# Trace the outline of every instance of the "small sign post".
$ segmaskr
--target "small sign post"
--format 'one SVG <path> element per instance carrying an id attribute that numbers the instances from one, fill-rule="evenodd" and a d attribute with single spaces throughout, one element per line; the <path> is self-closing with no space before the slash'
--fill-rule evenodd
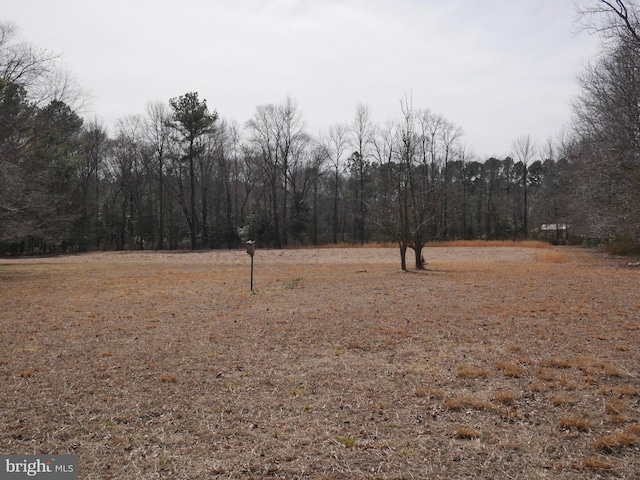
<path id="1" fill-rule="evenodd" d="M 253 278 L 254 262 L 255 244 L 255 240 L 250 240 L 246 242 L 247 248 L 246 252 L 250 255 L 251 259 L 251 274 L 250 287 L 252 294 L 253 292 Z"/>

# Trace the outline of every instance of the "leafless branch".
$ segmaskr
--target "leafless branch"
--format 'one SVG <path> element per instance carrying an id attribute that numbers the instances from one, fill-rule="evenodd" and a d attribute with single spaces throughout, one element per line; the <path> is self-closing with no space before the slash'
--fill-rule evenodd
<path id="1" fill-rule="evenodd" d="M 631 38 L 636 45 L 640 47 L 640 19 L 637 7 L 633 1 L 615 0 L 599 0 L 585 7 L 576 6 L 579 23 L 585 30 L 594 33 L 603 33 L 607 38 L 616 39 L 623 37 Z"/>

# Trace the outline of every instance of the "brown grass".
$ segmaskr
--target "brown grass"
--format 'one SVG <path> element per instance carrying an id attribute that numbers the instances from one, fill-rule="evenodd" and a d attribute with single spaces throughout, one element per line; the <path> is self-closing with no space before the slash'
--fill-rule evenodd
<path id="1" fill-rule="evenodd" d="M 561 395 L 557 395 L 553 396 L 550 400 L 550 403 L 555 406 L 572 405 L 574 405 L 576 402 L 575 398 L 566 396 L 567 395 L 559 394 Z"/>
<path id="2" fill-rule="evenodd" d="M 586 432 L 592 429 L 595 423 L 590 419 L 585 417 L 562 417 L 558 422 L 559 428 L 564 429 L 572 429 L 580 431 Z"/>
<path id="3" fill-rule="evenodd" d="M 573 365 L 569 360 L 552 357 L 550 358 L 546 358 L 542 359 L 539 363 L 541 367 L 550 368 L 569 368 Z"/>
<path id="4" fill-rule="evenodd" d="M 580 356 L 578 357 L 574 357 L 569 360 L 569 366 L 572 367 L 582 369 L 586 369 L 595 367 L 600 366 L 602 362 L 598 359 L 594 357 L 586 356 Z"/>
<path id="5" fill-rule="evenodd" d="M 500 390 L 494 394 L 493 399 L 497 402 L 506 404 L 510 404 L 514 402 L 519 396 L 518 394 L 512 391 L 504 390 Z"/>
<path id="6" fill-rule="evenodd" d="M 562 263 L 565 256 L 564 252 L 560 251 L 547 251 L 543 253 L 538 253 L 534 255 L 534 260 L 539 263 Z"/>
<path id="7" fill-rule="evenodd" d="M 633 385 L 625 384 L 621 384 L 612 387 L 611 392 L 617 395 L 624 396 L 639 396 L 639 389 Z"/>
<path id="8" fill-rule="evenodd" d="M 538 241 L 524 241 L 502 240 L 458 240 L 456 241 L 436 242 L 432 242 L 427 245 L 430 247 L 472 247 L 476 248 L 497 247 L 517 247 L 524 248 L 547 249 L 555 248 L 550 243 Z"/>
<path id="9" fill-rule="evenodd" d="M 478 478 L 640 479 L 638 392 L 640 328 L 636 328 L 640 277 L 621 260 L 594 251 L 567 247 L 523 248 L 520 243 L 509 248 L 465 246 L 424 249 L 429 269 L 409 274 L 400 270 L 396 247 L 256 251 L 254 293 L 249 290 L 249 262 L 245 250 L 208 252 L 121 252 L 41 258 L 0 259 L 0 375 L 2 379 L 0 440 L 4 453 L 76 453 L 85 479 L 218 478 L 240 479 L 259 478 L 322 479 Z M 563 252 L 562 263 L 536 261 L 535 255 Z"/>
<path id="10" fill-rule="evenodd" d="M 605 413 L 612 415 L 623 414 L 628 408 L 627 404 L 623 401 L 616 398 L 608 400 L 605 404 Z"/>
<path id="11" fill-rule="evenodd" d="M 554 370 L 546 368 L 542 368 L 537 370 L 535 374 L 537 378 L 546 382 L 556 382 L 561 379 L 561 375 Z"/>
<path id="12" fill-rule="evenodd" d="M 632 419 L 628 415 L 620 413 L 621 414 L 612 414 L 607 418 L 608 422 L 615 425 L 618 424 L 624 424 L 629 423 Z"/>
<path id="13" fill-rule="evenodd" d="M 474 397 L 465 396 L 463 397 L 459 397 L 446 400 L 442 405 L 444 409 L 456 411 L 461 410 L 476 410 L 480 411 L 485 410 L 491 410 L 492 406 L 490 403 Z"/>
<path id="14" fill-rule="evenodd" d="M 489 370 L 481 368 L 465 367 L 460 367 L 458 370 L 457 375 L 459 378 L 470 379 L 474 379 L 488 376 L 491 372 Z"/>
<path id="15" fill-rule="evenodd" d="M 439 389 L 435 389 L 426 387 L 421 387 L 416 389 L 414 393 L 415 397 L 426 397 L 436 399 L 443 399 L 446 395 L 444 391 Z"/>
<path id="16" fill-rule="evenodd" d="M 526 373 L 527 370 L 521 365 L 511 361 L 502 361 L 497 363 L 496 367 L 503 372 L 504 375 L 510 377 L 519 377 Z"/>
<path id="17" fill-rule="evenodd" d="M 635 432 L 627 430 L 620 430 L 609 434 L 598 437 L 594 442 L 594 447 L 599 450 L 616 450 L 637 445 L 640 444 L 640 439 Z"/>
<path id="18" fill-rule="evenodd" d="M 583 459 L 581 463 L 583 468 L 589 469 L 600 470 L 608 470 L 613 468 L 613 463 L 608 459 L 603 457 L 591 455 Z"/>
<path id="19" fill-rule="evenodd" d="M 475 429 L 467 427 L 459 427 L 454 431 L 454 436 L 459 439 L 476 439 L 481 437 L 481 433 Z"/>
<path id="20" fill-rule="evenodd" d="M 433 247 L 444 248 L 469 247 L 476 248 L 507 247 L 512 247 L 542 249 L 554 249 L 553 245 L 547 242 L 525 240 L 521 241 L 507 240 L 457 240 L 455 241 L 450 241 L 428 242 L 427 248 Z M 369 242 L 362 245 L 355 243 L 340 242 L 335 244 L 326 244 L 319 248 L 328 249 L 377 248 L 399 248 L 396 242 Z M 315 246 L 306 246 L 290 245 L 287 249 L 315 249 Z"/>
<path id="21" fill-rule="evenodd" d="M 633 424 L 628 426 L 626 429 L 627 432 L 636 435 L 640 435 L 640 423 L 635 423 Z"/>

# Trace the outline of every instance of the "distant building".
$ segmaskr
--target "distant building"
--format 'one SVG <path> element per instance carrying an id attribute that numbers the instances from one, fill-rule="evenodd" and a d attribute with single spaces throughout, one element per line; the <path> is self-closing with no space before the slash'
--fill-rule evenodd
<path id="1" fill-rule="evenodd" d="M 554 223 L 552 224 L 542 224 L 540 228 L 540 238 L 551 242 L 557 244 L 566 242 L 568 238 L 568 232 L 569 226 L 565 223 Z"/>

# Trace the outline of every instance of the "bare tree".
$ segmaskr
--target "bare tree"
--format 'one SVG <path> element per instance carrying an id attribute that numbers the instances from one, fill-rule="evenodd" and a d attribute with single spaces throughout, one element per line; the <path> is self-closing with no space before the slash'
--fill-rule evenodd
<path id="1" fill-rule="evenodd" d="M 421 187 L 424 192 L 430 196 L 430 200 L 424 208 L 427 208 L 430 226 L 434 237 L 442 237 L 442 215 L 438 215 L 439 207 L 437 199 L 441 198 L 444 184 L 441 180 L 441 170 L 443 170 L 443 160 L 441 140 L 442 136 L 442 131 L 447 121 L 442 115 L 433 113 L 428 109 L 422 109 L 417 114 L 419 133 L 419 159 L 423 175 L 421 179 L 422 183 Z"/>
<path id="2" fill-rule="evenodd" d="M 69 171 L 75 171 L 71 162 L 80 162 L 80 136 L 82 121 L 73 109 L 72 82 L 61 73 L 58 56 L 34 47 L 20 38 L 16 26 L 9 23 L 0 23 L 0 237 L 12 242 L 29 238 L 50 242 L 64 242 L 64 230 L 69 234 L 76 221 L 76 207 L 70 205 L 65 209 L 59 205 L 76 188 L 68 183 Z M 70 214 L 63 216 L 64 210 Z"/>
<path id="3" fill-rule="evenodd" d="M 244 204 L 240 202 L 240 192 L 241 172 L 243 165 L 241 161 L 243 150 L 241 132 L 241 128 L 236 120 L 225 121 L 225 129 L 227 133 L 226 138 L 228 143 L 227 150 L 232 160 L 232 176 L 230 188 L 233 192 L 233 213 L 234 225 L 236 229 L 240 226 L 244 216 L 243 208 Z M 250 190 L 252 185 L 247 181 L 245 189 Z"/>
<path id="4" fill-rule="evenodd" d="M 86 103 L 86 97 L 77 83 L 63 65 L 61 56 L 35 46 L 23 40 L 16 25 L 8 22 L 0 22 L 0 78 L 4 82 L 17 84 L 24 88 L 27 93 L 29 102 L 37 106 L 42 106 L 54 100 L 62 101 L 75 110 L 82 108 Z"/>
<path id="5" fill-rule="evenodd" d="M 289 172 L 289 182 L 292 201 L 290 217 L 291 217 L 290 229 L 294 240 L 299 244 L 305 243 L 306 240 L 312 240 L 313 244 L 317 243 L 317 188 L 318 180 L 324 172 L 324 166 L 328 156 L 327 151 L 321 143 L 315 141 L 308 135 L 298 135 L 292 151 Z M 312 237 L 307 236 L 310 232 Z"/>
<path id="6" fill-rule="evenodd" d="M 259 106 L 251 119 L 247 122 L 248 140 L 253 152 L 252 157 L 259 159 L 258 165 L 270 190 L 271 204 L 271 211 L 273 222 L 273 237 L 275 249 L 287 244 L 287 226 L 288 202 L 290 175 L 289 171 L 292 153 L 296 149 L 296 144 L 306 138 L 305 127 L 301 112 L 294 101 L 289 97 L 280 105 L 271 104 Z"/>
<path id="7" fill-rule="evenodd" d="M 637 7 L 633 1 L 615 0 L 599 0 L 592 1 L 586 5 L 577 7 L 580 25 L 588 31 L 603 34 L 605 38 L 616 42 L 623 38 L 629 39 L 638 46 L 640 46 L 640 15 Z"/>
<path id="8" fill-rule="evenodd" d="M 102 238 L 100 203 L 101 185 L 101 171 L 107 155 L 109 142 L 106 129 L 95 119 L 85 127 L 83 138 L 84 159 L 79 163 L 77 171 L 81 196 L 81 204 L 82 214 L 80 228 L 80 249 L 84 251 L 88 247 L 90 233 L 92 233 L 96 250 L 100 249 Z"/>
<path id="9" fill-rule="evenodd" d="M 636 2 L 619 0 L 599 0 L 579 9 L 581 25 L 589 31 L 598 33 L 606 40 L 599 57 L 588 65 L 578 79 L 581 94 L 574 103 L 574 128 L 578 139 L 569 156 L 575 175 L 574 187 L 581 213 L 578 218 L 588 225 L 584 235 L 602 238 L 630 238 L 635 245 L 640 245 L 640 197 L 640 178 L 637 173 L 640 169 L 640 93 L 638 89 L 640 64 L 640 15 Z"/>
<path id="10" fill-rule="evenodd" d="M 158 206 L 158 249 L 163 250 L 165 234 L 164 220 L 165 214 L 164 210 L 165 204 L 164 186 L 165 180 L 165 165 L 169 148 L 171 127 L 169 123 L 170 119 L 170 113 L 167 105 L 159 101 L 148 103 L 146 110 L 146 117 L 144 121 L 144 133 L 147 144 L 152 151 L 158 180 L 157 184 L 158 192 L 157 198 Z"/>
<path id="11" fill-rule="evenodd" d="M 402 269 L 406 271 L 406 251 L 409 246 L 414 250 L 416 261 L 415 265 L 418 270 L 423 268 L 422 248 L 424 244 L 422 235 L 424 224 L 422 220 L 426 210 L 421 208 L 425 199 L 422 181 L 413 175 L 415 171 L 415 160 L 419 142 L 415 130 L 415 114 L 411 103 L 406 97 L 400 102 L 402 117 L 396 130 L 396 145 L 394 149 L 397 160 L 396 178 L 397 192 L 397 239 L 400 251 Z"/>
<path id="12" fill-rule="evenodd" d="M 289 186 L 291 176 L 290 171 L 290 165 L 294 151 L 301 148 L 299 144 L 303 144 L 309 139 L 305 131 L 305 123 L 303 119 L 302 114 L 296 103 L 291 97 L 287 97 L 284 102 L 277 107 L 276 123 L 278 131 L 280 155 L 283 177 L 283 190 L 284 194 L 282 199 L 283 225 L 282 237 L 284 246 L 288 245 L 288 234 L 289 228 L 288 219 L 289 215 L 288 202 L 288 198 L 291 194 Z"/>
<path id="13" fill-rule="evenodd" d="M 414 110 L 411 99 L 405 96 L 400 102 L 401 120 L 387 131 L 393 131 L 393 141 L 387 146 L 383 136 L 375 141 L 377 156 L 389 158 L 384 173 L 393 179 L 394 193 L 391 198 L 382 200 L 388 205 L 394 206 L 380 209 L 385 218 L 383 224 L 386 230 L 398 244 L 400 250 L 401 268 L 406 271 L 406 249 L 411 248 L 414 252 L 416 269 L 424 269 L 423 249 L 430 238 L 430 225 L 434 212 L 432 207 L 435 199 L 433 186 L 429 180 L 429 168 L 424 164 L 425 150 L 430 142 L 424 138 L 423 123 L 425 112 Z"/>
<path id="14" fill-rule="evenodd" d="M 411 241 L 411 233 L 409 225 L 409 205 L 410 201 L 409 178 L 411 169 L 415 167 L 409 159 L 407 145 L 404 141 L 411 130 L 411 115 L 404 115 L 402 120 L 386 122 L 384 126 L 375 128 L 375 133 L 372 140 L 373 148 L 373 156 L 378 166 L 378 174 L 375 186 L 375 216 L 377 225 L 387 238 L 396 242 L 399 246 L 401 270 L 407 271 L 406 253 Z"/>
<path id="15" fill-rule="evenodd" d="M 536 148 L 535 143 L 529 135 L 524 135 L 517 138 L 513 143 L 512 148 L 514 156 L 521 164 L 521 186 L 523 194 L 523 203 L 522 217 L 523 221 L 522 234 L 526 239 L 529 235 L 528 226 L 528 169 L 536 153 Z"/>
<path id="16" fill-rule="evenodd" d="M 37 48 L 21 39 L 18 34 L 18 29 L 15 24 L 3 22 L 0 26 L 0 78 L 7 82 L 20 85 L 28 91 L 32 92 L 31 101 L 38 97 L 34 90 L 50 75 L 55 68 L 55 64 L 59 61 L 59 56 Z"/>
<path id="17" fill-rule="evenodd" d="M 214 147 L 214 155 L 217 168 L 216 183 L 219 194 L 214 196 L 216 208 L 217 221 L 220 241 L 226 244 L 229 249 L 238 242 L 238 226 L 240 225 L 239 186 L 242 165 L 241 161 L 242 149 L 240 134 L 240 128 L 237 122 L 223 120 L 214 133 L 211 140 Z M 250 189 L 251 185 L 246 187 Z"/>
<path id="18" fill-rule="evenodd" d="M 366 173 L 369 166 L 369 152 L 373 131 L 373 126 L 370 111 L 368 107 L 361 103 L 356 106 L 356 111 L 354 119 L 350 129 L 351 137 L 351 146 L 353 151 L 349 159 L 349 166 L 355 177 L 357 189 L 356 190 L 356 208 L 355 227 L 360 243 L 364 244 L 366 237 L 366 224 L 367 204 L 365 196 L 365 184 Z"/>
<path id="19" fill-rule="evenodd" d="M 340 180 L 345 168 L 344 161 L 344 154 L 348 147 L 348 127 L 344 124 L 339 123 L 329 127 L 328 134 L 320 140 L 326 150 L 332 174 L 331 176 L 333 181 L 332 202 L 333 211 L 332 214 L 332 240 L 334 244 L 338 242 L 339 216 Z"/>
<path id="20" fill-rule="evenodd" d="M 640 50 L 633 44 L 623 42 L 616 48 L 608 51 L 596 62 L 588 66 L 578 79 L 581 94 L 574 104 L 574 125 L 579 138 L 578 148 L 574 150 L 572 158 L 576 173 L 582 180 L 578 186 L 578 192 L 584 208 L 584 217 L 591 226 L 591 235 L 602 238 L 630 235 L 636 243 L 640 243 L 640 199 L 638 195 L 640 184 L 637 173 L 640 168 L 640 93 L 638 89 L 640 63 Z"/>
<path id="21" fill-rule="evenodd" d="M 469 204 L 469 199 L 473 184 L 474 169 L 469 165 L 473 162 L 474 156 L 467 144 L 463 143 L 458 146 L 456 155 L 458 168 L 457 173 L 458 182 L 453 192 L 453 196 L 458 202 L 458 211 L 459 225 L 458 238 L 468 238 L 469 227 L 473 223 L 469 219 L 472 213 Z"/>
<path id="22" fill-rule="evenodd" d="M 278 195 L 281 168 L 280 161 L 280 134 L 277 127 L 276 120 L 277 110 L 274 104 L 257 106 L 254 116 L 246 124 L 249 145 L 251 150 L 246 157 L 255 159 L 263 178 L 263 182 L 268 185 L 270 196 L 270 202 L 273 226 L 274 248 L 281 248 L 280 225 L 280 217 Z"/>
<path id="23" fill-rule="evenodd" d="M 449 237 L 450 223 L 449 205 L 450 187 L 450 165 L 459 151 L 459 142 L 464 133 L 462 129 L 451 122 L 447 120 L 443 120 L 439 131 L 440 137 L 443 169 L 444 183 L 442 190 L 442 235 L 445 240 Z"/>

